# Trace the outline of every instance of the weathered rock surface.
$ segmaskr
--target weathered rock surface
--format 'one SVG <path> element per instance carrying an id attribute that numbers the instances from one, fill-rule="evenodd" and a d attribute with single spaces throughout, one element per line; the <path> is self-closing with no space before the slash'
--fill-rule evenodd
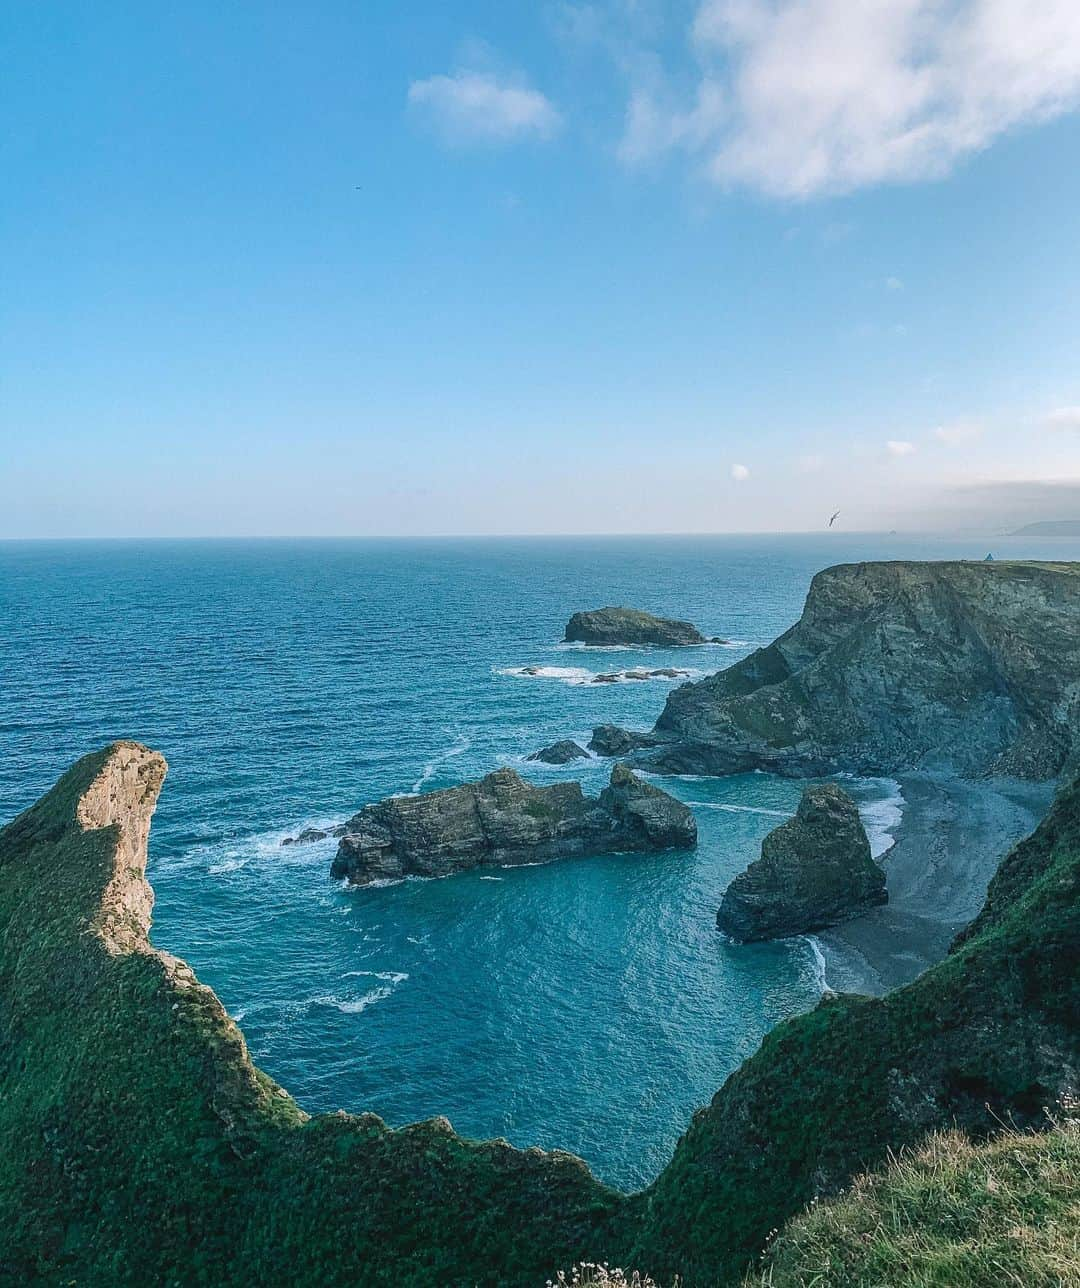
<path id="1" fill-rule="evenodd" d="M 564 640 L 598 646 L 627 645 L 652 645 L 664 647 L 698 645 L 706 643 L 705 637 L 689 622 L 657 617 L 640 610 L 618 607 L 606 608 L 573 614 L 567 625 Z"/>
<path id="2" fill-rule="evenodd" d="M 533 753 L 526 759 L 554 765 L 564 765 L 579 759 L 591 759 L 590 754 L 575 741 L 567 739 L 558 741 Z"/>
<path id="3" fill-rule="evenodd" d="M 1056 777 L 1080 760 L 1080 563 L 962 562 L 868 563 L 833 567 L 814 576 L 801 620 L 773 643 L 718 674 L 673 690 L 651 735 L 626 735 L 639 749 L 633 761 L 665 772 L 736 773 L 759 768 L 806 777 L 844 769 L 881 774 L 909 768 L 936 768 L 971 777 L 993 773 L 1038 780 Z M 616 744 L 610 731 L 601 741 Z"/>
<path id="4" fill-rule="evenodd" d="M 621 757 L 633 752 L 658 745 L 660 740 L 649 734 L 635 733 L 623 729 L 617 726 L 608 724 L 596 727 L 588 744 L 589 750 L 599 755 L 607 757 Z"/>
<path id="5" fill-rule="evenodd" d="M 885 875 L 872 858 L 870 845 L 854 800 L 834 783 L 806 788 L 795 816 L 765 837 L 760 856 L 726 890 L 717 917 L 717 927 L 737 941 L 747 942 L 798 935 L 839 923 L 887 900 Z"/>
<path id="6" fill-rule="evenodd" d="M 690 809 L 664 792 L 641 780 L 623 765 L 614 766 L 609 786 L 596 798 L 586 797 L 577 781 L 536 788 L 510 769 L 499 769 L 478 782 L 418 796 L 395 797 L 365 807 L 348 822 L 332 867 L 332 876 L 357 884 L 412 875 L 441 876 L 482 866 L 541 862 L 587 854 L 691 848 L 696 842 L 696 823 Z"/>

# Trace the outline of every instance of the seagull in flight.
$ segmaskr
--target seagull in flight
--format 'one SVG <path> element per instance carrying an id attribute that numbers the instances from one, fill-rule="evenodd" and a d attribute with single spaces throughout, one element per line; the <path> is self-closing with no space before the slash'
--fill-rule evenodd
<path id="1" fill-rule="evenodd" d="M 839 515 L 840 511 L 834 512 L 828 522 L 827 527 L 831 529 Z"/>

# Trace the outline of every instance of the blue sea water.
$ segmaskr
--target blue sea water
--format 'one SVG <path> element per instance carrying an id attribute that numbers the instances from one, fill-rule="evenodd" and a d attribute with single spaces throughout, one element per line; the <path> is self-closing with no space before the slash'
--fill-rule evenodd
<path id="1" fill-rule="evenodd" d="M 646 665 L 690 667 L 696 677 L 728 665 L 797 620 L 812 572 L 831 563 L 866 558 L 983 557 L 986 541 L 830 537 L 381 541 L 0 542 L 0 821 L 28 806 L 75 758 L 115 737 L 135 737 L 164 752 L 171 767 L 151 833 L 150 874 L 157 895 L 153 942 L 185 958 L 241 1023 L 255 1059 L 309 1110 L 374 1110 L 393 1125 L 444 1113 L 462 1134 L 572 1150 L 614 1185 L 643 1186 L 663 1165 L 690 1117 L 779 1020 L 813 1006 L 822 990 L 821 957 L 808 939 L 737 949 L 714 931 L 715 912 L 725 886 L 756 854 L 761 838 L 796 806 L 799 785 L 760 774 L 722 780 L 666 779 L 665 785 L 696 809 L 701 839 L 696 853 L 605 857 L 352 891 L 329 881 L 333 843 L 282 849 L 280 840 L 307 825 L 341 820 L 372 799 L 453 785 L 508 763 L 540 782 L 575 776 L 597 790 L 611 766 L 598 760 L 559 769 L 524 763 L 528 753 L 558 737 L 586 738 L 596 723 L 650 726 L 673 681 L 589 684 L 593 673 Z M 593 651 L 558 644 L 570 612 L 604 604 L 629 604 L 688 619 L 732 644 L 683 650 Z M 852 785 L 882 848 L 896 816 L 894 784 L 876 780 Z M 1077 543 L 1010 541 L 999 556 L 1067 558 L 1080 553 Z"/>

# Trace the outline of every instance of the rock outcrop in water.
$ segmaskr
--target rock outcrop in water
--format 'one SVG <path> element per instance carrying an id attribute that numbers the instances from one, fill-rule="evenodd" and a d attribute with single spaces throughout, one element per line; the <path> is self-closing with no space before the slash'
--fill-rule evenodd
<path id="1" fill-rule="evenodd" d="M 462 1140 L 442 1118 L 391 1131 L 374 1114 L 309 1116 L 251 1061 L 239 1028 L 188 966 L 147 941 L 153 894 L 144 877 L 149 822 L 165 770 L 163 758 L 135 743 L 120 743 L 80 760 L 38 803 L 0 830 L 0 1281 L 7 1283 L 289 1285 L 324 1288 L 373 1283 L 531 1288 L 583 1257 L 642 1267 L 663 1283 L 679 1274 L 687 1288 L 740 1283 L 771 1232 L 815 1197 L 843 1189 L 855 1174 L 946 1123 L 985 1136 L 1007 1123 L 1037 1127 L 1077 1102 L 1080 1085 L 1080 918 L 1080 785 L 1064 788 L 1045 823 L 1007 858 L 991 886 L 984 910 L 944 961 L 885 999 L 837 997 L 778 1027 L 692 1123 L 656 1182 L 645 1193 L 626 1197 L 595 1181 L 581 1161 L 563 1153 Z M 1009 1269 L 1005 1243 L 993 1255 Z"/>
<path id="2" fill-rule="evenodd" d="M 575 741 L 566 739 L 558 741 L 531 754 L 527 759 L 533 761 L 555 765 L 564 765 L 580 759 L 590 759 L 590 754 Z"/>
<path id="3" fill-rule="evenodd" d="M 870 845 L 854 800 L 834 783 L 806 788 L 795 816 L 765 837 L 760 856 L 726 890 L 717 917 L 718 928 L 735 940 L 746 942 L 798 935 L 833 925 L 888 901 L 884 874 L 871 857 Z"/>
<path id="4" fill-rule="evenodd" d="M 573 614 L 566 627 L 564 641 L 598 646 L 635 645 L 674 647 L 705 644 L 707 640 L 690 622 L 661 618 L 639 610 L 620 607 L 608 607 L 601 609 Z"/>
<path id="5" fill-rule="evenodd" d="M 392 1131 L 374 1114 L 307 1115 L 279 1085 L 252 1064 L 240 1029 L 185 963 L 153 947 L 147 939 L 153 896 L 144 874 L 149 823 L 167 767 L 160 754 L 123 741 L 81 760 L 37 803 L 0 832 L 0 1283 L 88 1285 L 213 1284 L 217 1288 L 288 1285 L 292 1288 L 335 1288 L 380 1282 L 407 1285 L 496 1284 L 530 1288 L 589 1245 L 607 1249 L 622 1198 L 593 1179 L 582 1162 L 568 1154 L 462 1140 L 441 1117 Z"/>
<path id="6" fill-rule="evenodd" d="M 651 735 L 626 735 L 639 749 L 634 761 L 665 772 L 736 773 L 761 768 L 799 777 L 844 770 L 882 774 L 915 767 L 938 768 L 970 776 L 997 773 L 1033 779 L 1053 778 L 1076 763 L 1080 749 L 1080 564 L 981 562 L 873 563 L 836 566 L 814 576 L 801 620 L 777 640 L 724 671 L 672 691 Z M 609 731 L 601 741 L 616 742 Z"/>
<path id="7" fill-rule="evenodd" d="M 586 797 L 577 781 L 536 788 L 510 769 L 499 769 L 478 782 L 416 796 L 394 797 L 365 807 L 346 824 L 332 868 L 332 876 L 357 885 L 410 875 L 443 876 L 482 866 L 511 866 L 592 854 L 691 848 L 696 842 L 696 822 L 688 806 L 640 779 L 623 765 L 613 767 L 609 786 L 596 798 Z"/>

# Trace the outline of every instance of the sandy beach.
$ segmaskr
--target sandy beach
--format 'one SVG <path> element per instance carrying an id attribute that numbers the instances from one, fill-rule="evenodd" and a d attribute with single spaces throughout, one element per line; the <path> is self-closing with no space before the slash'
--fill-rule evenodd
<path id="1" fill-rule="evenodd" d="M 816 937 L 825 959 L 827 984 L 835 990 L 879 994 L 908 982 L 945 955 L 954 936 L 980 910 L 988 883 L 1010 847 L 1033 830 L 1052 801 L 1054 784 L 1001 779 L 972 782 L 930 773 L 912 773 L 898 777 L 904 801 L 903 817 L 895 832 L 895 843 L 883 859 L 889 891 L 889 904 Z"/>

